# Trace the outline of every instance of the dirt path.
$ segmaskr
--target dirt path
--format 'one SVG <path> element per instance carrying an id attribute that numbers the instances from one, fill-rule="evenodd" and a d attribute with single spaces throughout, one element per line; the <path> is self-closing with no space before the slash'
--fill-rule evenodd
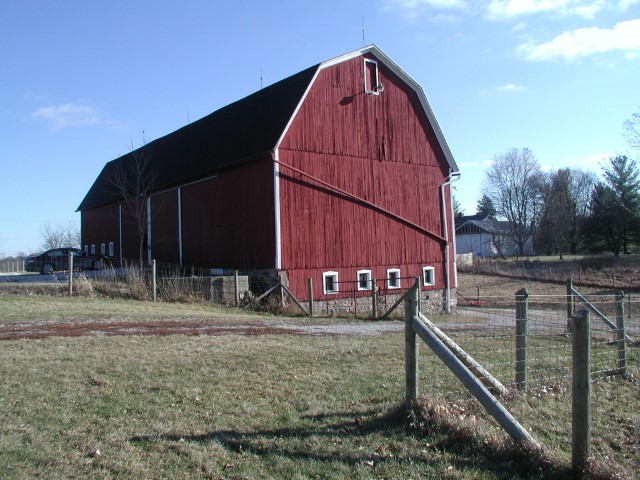
<path id="1" fill-rule="evenodd" d="M 259 335 L 282 334 L 319 336 L 336 335 L 379 335 L 403 330 L 404 326 L 401 322 L 377 322 L 313 324 L 261 321 L 222 324 L 203 321 L 178 321 L 116 321 L 33 322 L 0 324 L 0 340 L 39 339 L 55 336 L 66 337 L 75 337 L 93 335 L 121 336 L 128 335 L 156 335 L 160 336 L 175 335 Z"/>
<path id="2" fill-rule="evenodd" d="M 307 323 L 303 320 L 287 319 L 278 320 L 245 318 L 241 319 L 228 319 L 196 320 L 188 319 L 146 320 L 104 320 L 21 322 L 0 323 L 0 340 L 37 339 L 55 336 L 72 337 L 95 335 L 161 335 L 259 335 L 280 334 L 303 335 L 377 335 L 400 331 L 404 328 L 403 322 L 375 322 L 367 321 L 338 323 L 334 322 L 318 323 Z M 485 308 L 499 299 L 512 304 L 516 290 L 525 287 L 529 290 L 531 303 L 535 303 L 535 297 L 540 296 L 539 302 L 565 302 L 566 286 L 560 283 L 545 282 L 477 274 L 460 273 L 458 277 L 458 293 L 463 295 L 458 298 L 460 309 L 467 307 L 464 297 L 475 299 L 479 288 L 481 298 L 488 303 Z M 485 328 L 485 323 L 476 320 L 472 326 L 457 323 L 456 328 Z M 583 287 L 585 293 L 603 293 L 603 289 Z"/>

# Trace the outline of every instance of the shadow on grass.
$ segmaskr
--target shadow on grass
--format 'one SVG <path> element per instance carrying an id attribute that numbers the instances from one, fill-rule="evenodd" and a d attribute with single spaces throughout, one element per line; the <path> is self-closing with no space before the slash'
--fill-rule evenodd
<path id="1" fill-rule="evenodd" d="M 356 412 L 341 412 L 302 416 L 301 421 L 318 422 L 318 426 L 259 430 L 255 431 L 219 430 L 200 434 L 143 435 L 133 437 L 129 440 L 133 445 L 143 447 L 162 442 L 218 443 L 233 453 L 281 457 L 294 461 L 337 462 L 350 466 L 365 464 L 372 466 L 388 463 L 422 464 L 425 469 L 440 472 L 452 467 L 454 472 L 468 471 L 471 478 L 473 472 L 485 472 L 501 479 L 562 479 L 583 478 L 595 480 L 610 480 L 616 476 L 586 472 L 574 476 L 567 462 L 550 460 L 542 450 L 534 450 L 503 439 L 483 438 L 469 428 L 424 415 L 420 407 L 410 410 L 401 405 L 385 412 L 372 410 Z M 364 449 L 359 448 L 365 438 L 374 434 L 380 434 L 397 439 L 418 439 L 420 444 L 427 447 L 408 453 L 393 452 L 386 449 Z M 322 449 L 313 446 L 312 439 L 321 439 Z M 350 447 L 349 440 L 357 439 Z"/>

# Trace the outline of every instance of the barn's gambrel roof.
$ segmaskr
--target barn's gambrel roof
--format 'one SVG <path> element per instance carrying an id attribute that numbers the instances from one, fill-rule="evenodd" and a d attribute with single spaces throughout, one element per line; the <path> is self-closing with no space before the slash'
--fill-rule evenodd
<path id="1" fill-rule="evenodd" d="M 277 149 L 313 84 L 320 70 L 365 54 L 372 54 L 415 91 L 452 172 L 457 172 L 458 168 L 455 162 L 431 108 L 421 87 L 388 57 L 375 46 L 369 46 L 313 66 L 220 109 L 178 130 L 151 142 L 143 147 L 157 173 L 157 190 L 164 190 L 191 182 L 214 174 L 221 169 L 256 158 Z M 119 200 L 120 196 L 113 182 L 116 170 L 120 169 L 126 173 L 135 155 L 141 154 L 139 149 L 107 163 L 79 206 L 78 211 L 90 209 Z"/>

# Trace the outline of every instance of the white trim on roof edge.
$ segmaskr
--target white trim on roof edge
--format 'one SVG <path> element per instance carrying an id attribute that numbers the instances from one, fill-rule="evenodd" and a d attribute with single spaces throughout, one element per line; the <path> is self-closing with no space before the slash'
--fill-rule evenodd
<path id="1" fill-rule="evenodd" d="M 421 86 L 385 54 L 379 48 L 374 45 L 370 45 L 365 47 L 342 55 L 326 61 L 320 64 L 287 124 L 276 144 L 274 150 L 278 149 L 306 98 L 318 75 L 321 70 L 363 55 L 369 53 L 373 55 L 414 90 L 417 94 L 429 122 L 432 127 L 452 172 L 458 172 L 459 170 L 434 113 Z"/>

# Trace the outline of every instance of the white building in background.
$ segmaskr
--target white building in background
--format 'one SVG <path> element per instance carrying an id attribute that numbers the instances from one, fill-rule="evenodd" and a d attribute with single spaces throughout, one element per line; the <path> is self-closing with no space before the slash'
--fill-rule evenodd
<path id="1" fill-rule="evenodd" d="M 518 247 L 508 229 L 508 222 L 504 221 L 493 220 L 479 215 L 473 216 L 465 216 L 456 218 L 456 252 L 459 254 L 468 253 L 472 253 L 474 257 L 501 257 L 514 256 L 518 255 Z M 530 237 L 525 244 L 523 255 L 533 255 L 533 243 Z"/>

